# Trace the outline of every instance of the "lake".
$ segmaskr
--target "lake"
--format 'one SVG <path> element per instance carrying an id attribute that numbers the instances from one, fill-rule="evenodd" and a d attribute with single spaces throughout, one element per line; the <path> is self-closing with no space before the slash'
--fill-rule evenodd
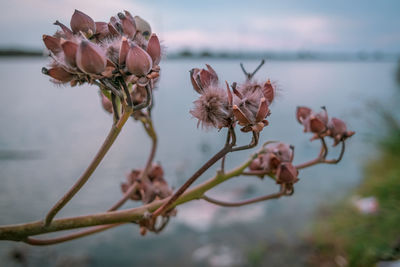
<path id="1" fill-rule="evenodd" d="M 347 149 L 343 161 L 336 166 L 321 165 L 301 171 L 294 196 L 239 208 L 220 208 L 202 201 L 195 201 L 179 207 L 177 217 L 173 218 L 165 231 L 157 235 L 150 233 L 143 238 L 135 225 L 127 225 L 85 238 L 50 247 L 34 247 L 12 242 L 0 242 L 0 261 L 6 266 L 18 266 L 10 259 L 10 253 L 17 250 L 27 255 L 29 266 L 68 266 L 74 264 L 78 266 L 143 265 L 183 266 L 192 265 L 228 266 L 246 264 L 249 252 L 260 244 L 276 242 L 297 243 L 310 228 L 318 209 L 341 199 L 360 182 L 365 164 L 376 155 L 374 142 L 385 131 L 376 112 L 367 105 L 372 101 L 378 101 L 390 109 L 397 87 L 395 80 L 396 62 L 337 62 L 305 61 L 268 61 L 255 77 L 259 80 L 269 78 L 277 84 L 279 95 L 271 108 L 270 124 L 261 134 L 261 142 L 279 140 L 296 145 L 295 164 L 314 158 L 319 150 L 318 142 L 309 142 L 310 135 L 302 132 L 303 128 L 295 119 L 296 105 L 306 105 L 316 109 L 325 105 L 330 115 L 344 119 L 348 124 L 348 128 L 358 133 L 347 142 Z M 85 169 L 105 137 L 112 123 L 112 117 L 101 109 L 97 88 L 93 86 L 69 87 L 53 85 L 40 69 L 48 63 L 46 59 L 0 58 L 1 98 L 0 103 L 0 224 L 22 223 L 43 218 L 52 205 L 64 194 Z M 155 94 L 153 116 L 159 139 L 159 145 L 155 160 L 163 165 L 169 185 L 177 188 L 204 162 L 224 145 L 225 131 L 205 131 L 196 127 L 197 122 L 189 113 L 197 96 L 190 83 L 188 71 L 194 67 L 202 67 L 208 62 L 217 72 L 221 80 L 242 82 L 244 78 L 237 60 L 180 59 L 162 61 L 161 80 Z M 87 184 L 60 213 L 59 217 L 73 216 L 104 211 L 121 197 L 120 184 L 132 168 L 141 168 L 144 164 L 151 144 L 139 122 L 129 121 L 112 148 Z M 262 181 L 251 177 L 241 177 L 232 180 L 213 190 L 210 195 L 223 199 L 237 200 L 276 191 L 278 187 L 268 179 Z M 228 155 L 226 165 L 228 170 L 246 160 L 251 150 Z M 256 60 L 244 60 L 244 65 L 250 70 L 259 65 Z M 212 176 L 217 169 L 217 165 L 201 176 L 200 182 Z M 239 145 L 249 142 L 250 136 L 241 133 L 238 138 Z M 128 202 L 123 207 L 133 207 L 138 203 Z M 333 149 L 332 156 L 340 151 Z"/>

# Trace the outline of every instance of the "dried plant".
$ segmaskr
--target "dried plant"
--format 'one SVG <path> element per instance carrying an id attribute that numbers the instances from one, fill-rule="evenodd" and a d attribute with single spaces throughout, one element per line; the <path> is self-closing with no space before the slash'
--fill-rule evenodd
<path id="1" fill-rule="evenodd" d="M 145 20 L 126 11 L 110 18 L 109 22 L 95 22 L 92 18 L 76 9 L 70 21 L 70 28 L 56 20 L 55 24 L 61 28 L 53 35 L 44 35 L 43 40 L 51 58 L 50 67 L 41 69 L 43 73 L 49 76 L 54 83 L 74 86 L 86 83 L 97 86 L 99 90 L 101 104 L 108 113 L 113 114 L 113 123 L 110 131 L 101 147 L 86 170 L 71 188 L 50 210 L 44 220 L 14 225 L 0 226 L 0 239 L 19 241 L 34 245 L 50 245 L 89 235 L 128 223 L 135 222 L 143 235 L 148 231 L 157 233 L 164 229 L 172 216 L 178 212 L 176 207 L 189 201 L 201 199 L 220 206 L 234 207 L 286 196 L 293 195 L 295 185 L 299 180 L 299 170 L 321 163 L 336 164 L 342 159 L 345 149 L 345 141 L 355 133 L 348 131 L 345 122 L 336 118 L 329 118 L 325 107 L 318 114 L 307 107 L 298 107 L 296 114 L 298 120 L 304 127 L 304 132 L 313 133 L 311 140 L 321 140 L 321 150 L 315 159 L 299 164 L 293 164 L 295 153 L 294 146 L 276 141 L 266 142 L 242 164 L 229 171 L 225 170 L 225 158 L 230 153 L 256 147 L 259 142 L 260 132 L 268 126 L 267 118 L 270 114 L 270 105 L 274 100 L 276 92 L 269 79 L 259 82 L 253 80 L 254 76 L 264 63 L 264 59 L 252 73 L 248 73 L 242 64 L 240 64 L 246 78 L 243 83 L 221 83 L 215 70 L 208 64 L 205 69 L 195 68 L 190 71 L 190 80 L 194 89 L 200 95 L 190 112 L 198 121 L 198 125 L 207 128 L 226 129 L 226 141 L 222 149 L 201 166 L 175 193 L 167 183 L 162 166 L 153 162 L 157 148 L 157 137 L 151 117 L 153 92 L 159 76 L 162 50 L 159 40 Z M 88 180 L 114 142 L 126 122 L 130 118 L 141 123 L 152 141 L 152 145 L 145 167 L 131 171 L 121 186 L 123 197 L 105 212 L 76 217 L 53 219 L 56 215 L 74 196 Z M 207 191 L 232 178 L 240 176 L 268 177 L 274 180 L 279 187 L 276 193 L 236 202 L 226 202 L 211 198 L 206 195 Z M 215 176 L 192 189 L 188 189 L 203 173 L 218 161 L 222 164 Z M 328 147 L 325 141 L 330 138 L 335 146 L 341 143 L 341 152 L 337 159 L 327 159 Z M 87 229 L 53 238 L 36 238 L 35 235 L 87 227 Z M 237 145 L 236 132 L 238 124 L 242 132 L 251 134 L 249 144 Z M 139 207 L 117 211 L 127 200 L 140 201 L 144 204 Z"/>

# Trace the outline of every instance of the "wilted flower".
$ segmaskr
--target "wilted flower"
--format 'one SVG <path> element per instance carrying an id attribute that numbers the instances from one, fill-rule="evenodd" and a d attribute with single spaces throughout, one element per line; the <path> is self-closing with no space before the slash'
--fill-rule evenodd
<path id="1" fill-rule="evenodd" d="M 353 131 L 348 131 L 347 128 L 346 124 L 341 120 L 337 118 L 332 118 L 329 123 L 328 126 L 329 132 L 329 136 L 333 138 L 334 142 L 333 146 L 336 146 L 339 142 L 344 140 L 354 135 L 356 133 Z"/>
<path id="2" fill-rule="evenodd" d="M 152 35 L 150 42 L 151 29 L 147 22 L 138 17 L 134 17 L 127 11 L 122 12 L 115 16 L 111 17 L 109 22 L 96 22 L 89 16 L 76 9 L 70 21 L 71 29 L 57 20 L 54 24 L 61 28 L 53 36 L 43 35 L 43 41 L 52 58 L 51 67 L 42 71 L 53 78 L 52 82 L 61 83 L 70 82 L 71 86 L 85 83 L 98 84 L 102 90 L 108 90 L 115 95 L 115 90 L 122 91 L 125 84 L 125 88 L 131 88 L 142 77 L 146 79 L 145 83 L 153 86 L 160 70 L 158 66 L 153 67 L 153 60 L 158 64 L 161 57 L 161 50 L 159 41 L 156 35 Z"/>
<path id="3" fill-rule="evenodd" d="M 142 170 L 132 170 L 130 174 L 127 177 L 127 182 L 122 184 L 121 185 L 121 189 L 124 194 L 132 184 L 136 182 L 137 184 L 137 190 L 129 197 L 133 200 L 141 200 L 145 203 L 149 203 L 156 199 L 163 199 L 168 197 L 172 195 L 172 191 L 164 178 L 164 172 L 160 164 L 153 164 L 148 174 L 147 175 L 148 179 L 141 180 L 140 177 Z"/>
<path id="4" fill-rule="evenodd" d="M 334 138 L 334 147 L 341 141 L 347 138 L 352 136 L 356 132 L 348 131 L 346 125 L 342 120 L 335 118 L 329 120 L 327 112 L 325 107 L 322 107 L 322 111 L 320 113 L 316 113 L 307 107 L 302 106 L 297 108 L 296 115 L 297 120 L 304 126 L 304 132 L 310 132 L 315 133 L 311 140 L 322 138 L 328 136 Z"/>
<path id="5" fill-rule="evenodd" d="M 276 143 L 271 143 L 265 146 L 264 153 L 259 154 L 256 159 L 253 160 L 249 167 L 252 170 L 263 171 L 267 173 L 276 173 L 277 170 L 280 164 L 284 162 L 291 162 L 293 159 L 293 147 L 287 144 L 280 142 Z"/>
<path id="6" fill-rule="evenodd" d="M 286 184 L 291 185 L 295 183 L 299 180 L 298 177 L 298 171 L 293 165 L 291 162 L 284 162 L 279 165 L 279 166 L 276 173 L 276 182 L 279 184 Z"/>
<path id="7" fill-rule="evenodd" d="M 268 125 L 268 121 L 264 119 L 270 114 L 269 105 L 268 101 L 263 92 L 262 87 L 258 86 L 250 86 L 246 83 L 237 89 L 233 87 L 233 91 L 235 96 L 233 100 L 233 113 L 235 117 L 238 121 L 239 125 L 244 126 L 240 131 L 247 132 L 252 131 L 256 132 L 260 132 L 264 127 Z"/>
<path id="8" fill-rule="evenodd" d="M 328 120 L 328 115 L 325 107 L 322 107 L 322 111 L 319 113 L 315 113 L 310 109 L 307 107 L 298 107 L 296 113 L 297 120 L 304 126 L 304 132 L 311 132 L 315 134 L 317 135 L 315 136 L 321 136 L 327 131 L 328 127 L 327 128 Z"/>
<path id="9" fill-rule="evenodd" d="M 191 69 L 191 79 L 193 87 L 200 95 L 199 99 L 194 101 L 195 107 L 189 112 L 199 120 L 197 124 L 207 128 L 210 127 L 215 127 L 219 129 L 230 126 L 233 122 L 232 105 L 232 96 L 228 87 L 226 91 L 218 86 L 218 76 L 211 66 L 207 65 L 207 69 Z"/>

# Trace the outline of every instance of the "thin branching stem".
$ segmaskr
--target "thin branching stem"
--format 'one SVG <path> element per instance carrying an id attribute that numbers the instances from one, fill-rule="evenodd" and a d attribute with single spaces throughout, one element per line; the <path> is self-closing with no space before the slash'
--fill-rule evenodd
<path id="1" fill-rule="evenodd" d="M 237 207 L 251 204 L 255 203 L 272 199 L 281 198 L 279 197 L 284 196 L 286 191 L 284 186 L 281 186 L 281 187 L 279 192 L 263 196 L 250 199 L 242 201 L 234 202 L 227 202 L 214 199 L 209 197 L 205 195 L 201 198 L 206 201 L 219 206 L 228 207 Z"/>
<path id="2" fill-rule="evenodd" d="M 70 189 L 50 210 L 47 214 L 45 220 L 45 225 L 49 226 L 51 222 L 54 217 L 72 198 L 82 187 L 88 180 L 92 174 L 98 166 L 108 151 L 118 136 L 122 128 L 132 113 L 132 109 L 129 107 L 125 107 L 124 112 L 117 124 L 113 125 L 109 133 L 104 142 L 88 167 L 81 176 L 78 180 Z"/>
<path id="3" fill-rule="evenodd" d="M 110 228 L 119 226 L 121 224 L 113 224 L 115 225 L 95 226 L 88 229 L 68 234 L 55 238 L 45 239 L 27 238 L 24 242 L 34 245 L 50 245 L 67 241 L 75 239 L 104 231 L 110 229 Z M 144 177 L 146 177 L 152 165 L 155 155 L 157 147 L 157 136 L 153 126 L 150 116 L 143 121 L 143 125 L 146 131 L 152 140 L 152 146 L 151 151 L 144 169 L 141 173 L 139 179 L 143 180 Z M 137 189 L 139 185 L 135 181 L 128 189 L 124 194 L 124 196 L 109 209 L 108 208 L 108 212 L 114 211 L 120 208 L 130 197 Z M 166 227 L 164 225 L 162 228 Z"/>

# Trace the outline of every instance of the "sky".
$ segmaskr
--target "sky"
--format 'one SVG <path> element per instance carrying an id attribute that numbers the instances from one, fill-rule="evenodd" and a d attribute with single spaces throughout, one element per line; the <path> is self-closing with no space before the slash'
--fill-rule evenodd
<path id="1" fill-rule="evenodd" d="M 0 47 L 43 48 L 42 34 L 53 34 L 57 27 L 51 24 L 57 19 L 68 26 L 72 13 L 77 9 L 89 15 L 96 21 L 108 21 L 109 17 L 123 10 L 127 10 L 147 20 L 170 52 L 182 49 L 246 52 L 273 51 L 365 52 L 379 51 L 391 53 L 400 53 L 400 1 L 396 0 L 377 1 L 367 0 L 347 0 L 325 1 L 317 0 L 245 1 L 213 0 L 187 1 L 167 0 L 163 1 L 109 0 L 19 0 L 9 1 L 1 0 L 0 5 Z"/>

